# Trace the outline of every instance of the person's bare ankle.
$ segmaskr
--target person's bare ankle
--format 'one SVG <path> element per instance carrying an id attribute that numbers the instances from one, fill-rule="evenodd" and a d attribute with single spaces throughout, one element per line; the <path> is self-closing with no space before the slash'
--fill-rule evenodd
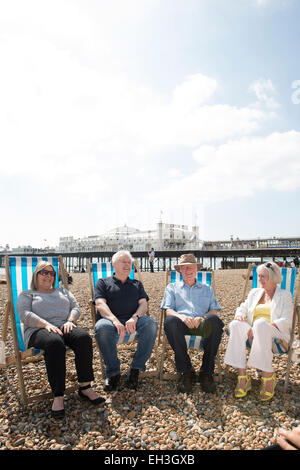
<path id="1" fill-rule="evenodd" d="M 64 397 L 62 396 L 58 396 L 60 397 L 55 397 L 53 401 L 52 408 L 53 411 L 56 411 L 64 409 Z"/>

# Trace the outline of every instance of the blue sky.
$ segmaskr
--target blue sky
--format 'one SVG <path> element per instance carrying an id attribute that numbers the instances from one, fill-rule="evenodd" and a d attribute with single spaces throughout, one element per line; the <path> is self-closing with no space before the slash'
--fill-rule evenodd
<path id="1" fill-rule="evenodd" d="M 300 200 L 300 68 L 299 32 L 300 4 L 297 0 L 134 0 L 89 1 L 0 0 L 0 57 L 2 68 L 0 79 L 0 112 L 1 140 L 0 190 L 2 219 L 0 245 L 57 245 L 60 236 L 72 235 L 76 237 L 98 234 L 124 223 L 142 229 L 153 228 L 161 216 L 165 222 L 199 226 L 202 239 L 227 239 L 231 236 L 242 238 L 281 236 L 300 236 L 299 204 Z"/>

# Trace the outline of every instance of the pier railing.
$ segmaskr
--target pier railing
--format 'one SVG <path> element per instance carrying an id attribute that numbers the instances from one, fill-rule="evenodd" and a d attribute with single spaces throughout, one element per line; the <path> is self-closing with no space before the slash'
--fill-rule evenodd
<path id="1" fill-rule="evenodd" d="M 175 250 L 155 251 L 154 271 L 164 271 L 167 269 L 172 269 L 183 253 L 192 252 L 200 263 L 201 263 L 209 269 L 217 269 L 217 260 L 222 263 L 222 267 L 227 267 L 236 268 L 241 267 L 240 263 L 261 262 L 272 259 L 276 261 L 287 259 L 291 260 L 295 257 L 300 257 L 300 247 L 254 248 L 236 248 L 201 249 L 203 250 Z M 105 262 L 111 261 L 114 252 L 103 251 L 81 252 L 48 252 L 39 250 L 32 253 L 14 253 L 10 252 L 4 253 L 0 253 L 0 267 L 4 269 L 4 255 L 25 256 L 43 255 L 48 256 L 60 255 L 63 257 L 64 265 L 69 272 L 75 269 L 80 272 L 86 270 L 87 266 L 90 261 Z M 141 271 L 150 271 L 149 255 L 147 251 L 131 251 L 132 256 L 138 260 Z"/>

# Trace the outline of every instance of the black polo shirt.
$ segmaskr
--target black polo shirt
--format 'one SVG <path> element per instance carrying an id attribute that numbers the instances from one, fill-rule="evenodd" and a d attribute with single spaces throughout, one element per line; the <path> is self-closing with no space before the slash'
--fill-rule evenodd
<path id="1" fill-rule="evenodd" d="M 118 319 L 121 323 L 125 323 L 136 311 L 139 305 L 139 300 L 144 298 L 148 301 L 149 299 L 147 294 L 144 289 L 143 285 L 139 280 L 127 278 L 126 282 L 123 283 L 113 275 L 113 276 L 103 279 L 99 279 L 96 284 L 93 302 L 94 304 L 96 299 L 101 298 L 105 299 L 111 311 Z M 97 311 L 96 316 L 96 321 L 100 319 L 101 315 Z"/>

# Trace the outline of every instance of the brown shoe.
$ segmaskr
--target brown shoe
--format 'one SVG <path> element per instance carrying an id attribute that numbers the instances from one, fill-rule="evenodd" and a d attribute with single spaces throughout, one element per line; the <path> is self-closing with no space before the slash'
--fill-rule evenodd
<path id="1" fill-rule="evenodd" d="M 137 390 L 138 386 L 138 383 L 139 369 L 130 369 L 130 371 L 127 379 L 125 383 L 125 386 L 128 388 L 135 390 Z"/>
<path id="2" fill-rule="evenodd" d="M 191 392 L 193 384 L 194 384 L 195 380 L 195 370 L 191 369 L 186 372 L 181 374 L 178 384 L 177 389 L 179 393 L 187 393 Z"/>
<path id="3" fill-rule="evenodd" d="M 198 378 L 198 382 L 200 382 L 202 390 L 205 392 L 210 393 L 214 393 L 216 390 L 216 386 L 212 374 L 202 371 L 200 371 Z"/>

